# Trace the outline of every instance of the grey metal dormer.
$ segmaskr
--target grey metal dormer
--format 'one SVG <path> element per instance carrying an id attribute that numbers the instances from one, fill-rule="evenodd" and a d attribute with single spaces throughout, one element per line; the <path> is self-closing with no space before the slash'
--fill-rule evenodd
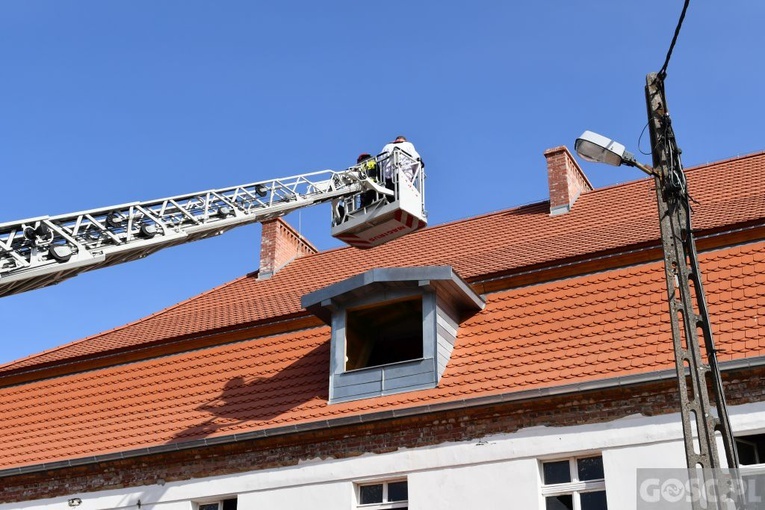
<path id="1" fill-rule="evenodd" d="M 435 387 L 443 374 L 451 354 L 460 322 L 484 308 L 485 302 L 448 265 L 400 268 L 376 268 L 303 296 L 300 304 L 332 327 L 330 371 L 330 403 L 340 402 Z"/>

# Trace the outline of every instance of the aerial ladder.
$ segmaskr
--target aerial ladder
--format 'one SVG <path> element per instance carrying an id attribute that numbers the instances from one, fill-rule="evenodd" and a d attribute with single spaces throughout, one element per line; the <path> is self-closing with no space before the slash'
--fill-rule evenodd
<path id="1" fill-rule="evenodd" d="M 357 248 L 371 248 L 426 226 L 426 213 L 424 207 L 424 171 L 421 163 L 398 148 L 341 171 L 326 170 L 220 189 L 210 190 L 143 202 L 135 202 L 56 216 L 44 216 L 0 224 L 0 296 L 6 296 L 55 284 L 84 272 L 143 258 L 161 249 L 219 235 L 239 226 L 270 220 L 303 208 L 327 202 L 332 202 L 331 234 L 335 237 Z M 387 185 L 381 174 L 383 168 L 389 177 Z"/>

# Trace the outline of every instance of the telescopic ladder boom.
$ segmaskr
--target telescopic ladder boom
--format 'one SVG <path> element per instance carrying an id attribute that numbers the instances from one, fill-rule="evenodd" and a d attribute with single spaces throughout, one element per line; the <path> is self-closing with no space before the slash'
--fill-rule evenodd
<path id="1" fill-rule="evenodd" d="M 358 166 L 342 171 L 326 170 L 239 186 L 200 192 L 149 201 L 132 203 L 55 216 L 45 216 L 0 224 L 0 297 L 52 285 L 83 272 L 142 258 L 163 248 L 215 236 L 236 227 L 275 218 L 305 207 L 357 194 L 364 190 L 376 189 L 381 192 L 380 186 L 373 183 Z"/>

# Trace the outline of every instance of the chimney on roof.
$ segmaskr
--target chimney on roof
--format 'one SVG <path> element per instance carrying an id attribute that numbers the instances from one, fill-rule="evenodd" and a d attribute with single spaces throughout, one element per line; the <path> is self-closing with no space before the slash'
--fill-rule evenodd
<path id="1" fill-rule="evenodd" d="M 261 246 L 260 251 L 260 264 L 258 279 L 264 280 L 269 278 L 293 260 L 299 257 L 310 254 L 317 253 L 317 249 L 297 232 L 294 228 L 281 218 L 262 222 Z"/>
<path id="2" fill-rule="evenodd" d="M 593 190 L 589 181 L 569 151 L 565 146 L 548 149 L 544 152 L 547 162 L 549 191 L 550 195 L 550 216 L 568 213 L 581 193 Z"/>

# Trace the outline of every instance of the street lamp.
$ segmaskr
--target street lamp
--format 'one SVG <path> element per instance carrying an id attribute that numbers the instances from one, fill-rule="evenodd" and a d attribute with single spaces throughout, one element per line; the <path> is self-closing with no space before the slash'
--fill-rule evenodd
<path id="1" fill-rule="evenodd" d="M 691 221 L 690 199 L 685 184 L 685 178 L 664 95 L 663 74 L 650 73 L 646 78 L 646 97 L 653 161 L 653 168 L 642 164 L 620 144 L 592 131 L 585 131 L 575 142 L 575 150 L 584 160 L 615 165 L 634 166 L 654 178 L 657 201 L 669 310 L 687 465 L 689 469 L 703 468 L 717 470 L 722 466 L 717 452 L 716 431 L 722 436 L 728 468 L 737 469 L 739 463 L 726 406 L 721 375 L 705 296 Z M 703 337 L 706 359 L 702 355 L 699 335 Z M 712 399 L 707 388 L 707 376 L 711 381 Z M 712 410 L 712 400 L 717 412 Z"/>
<path id="2" fill-rule="evenodd" d="M 636 167 L 651 176 L 655 176 L 655 173 L 651 167 L 644 165 L 636 160 L 633 154 L 627 151 L 623 145 L 606 137 L 588 130 L 583 133 L 575 142 L 575 151 L 584 159 L 591 162 L 608 164 L 614 166 L 618 166 L 622 165 Z"/>

